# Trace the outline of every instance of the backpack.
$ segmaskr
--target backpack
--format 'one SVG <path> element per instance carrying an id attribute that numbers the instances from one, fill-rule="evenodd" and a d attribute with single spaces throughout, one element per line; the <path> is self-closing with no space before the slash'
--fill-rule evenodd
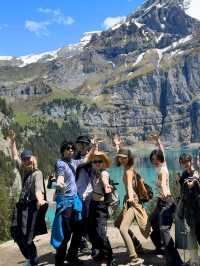
<path id="1" fill-rule="evenodd" d="M 145 183 L 143 178 L 142 178 L 140 174 L 136 173 L 137 185 L 137 192 L 139 199 L 142 203 L 145 203 L 149 201 L 153 198 L 153 189 L 149 185 Z"/>
<path id="2" fill-rule="evenodd" d="M 110 216 L 118 209 L 120 205 L 120 201 L 119 194 L 117 190 L 116 185 L 119 185 L 119 183 L 116 183 L 112 180 L 109 181 L 109 182 L 112 187 L 112 191 L 109 193 L 105 193 L 104 198 L 105 196 L 105 202 L 108 207 L 108 211 Z"/>

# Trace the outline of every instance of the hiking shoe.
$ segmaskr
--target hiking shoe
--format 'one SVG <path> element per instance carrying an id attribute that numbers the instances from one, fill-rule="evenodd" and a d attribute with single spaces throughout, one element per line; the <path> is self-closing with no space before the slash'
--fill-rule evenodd
<path id="1" fill-rule="evenodd" d="M 138 257 L 136 258 L 132 258 L 129 264 L 129 266 L 141 265 L 144 261 L 144 259 Z"/>

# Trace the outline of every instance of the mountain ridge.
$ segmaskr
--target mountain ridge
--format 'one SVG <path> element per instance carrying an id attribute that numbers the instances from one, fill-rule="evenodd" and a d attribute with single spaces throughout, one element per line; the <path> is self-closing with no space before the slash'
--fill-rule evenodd
<path id="1" fill-rule="evenodd" d="M 200 50 L 199 39 L 200 22 L 188 16 L 180 4 L 181 1 L 148 0 L 124 21 L 105 31 L 94 33 L 89 37 L 87 37 L 83 47 L 72 51 L 66 47 L 59 50 L 59 56 L 50 61 L 33 63 L 22 67 L 0 65 L 0 95 L 13 102 L 16 112 L 25 112 L 29 114 L 43 116 L 48 119 L 66 119 L 75 115 L 87 132 L 101 128 L 103 136 L 107 138 L 117 132 L 124 136 L 127 143 L 132 143 L 145 140 L 151 131 L 159 131 L 169 143 L 187 143 L 200 141 L 200 63 Z M 28 112 L 31 100 L 35 107 Z M 56 99 L 63 99 L 57 102 Z"/>

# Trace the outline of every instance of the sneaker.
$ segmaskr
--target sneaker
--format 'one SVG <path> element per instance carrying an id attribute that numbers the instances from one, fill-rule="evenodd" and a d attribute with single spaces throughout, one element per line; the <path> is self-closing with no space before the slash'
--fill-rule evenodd
<path id="1" fill-rule="evenodd" d="M 132 258 L 129 264 L 130 266 L 134 266 L 143 264 L 144 260 L 144 259 L 138 257 L 136 258 Z"/>

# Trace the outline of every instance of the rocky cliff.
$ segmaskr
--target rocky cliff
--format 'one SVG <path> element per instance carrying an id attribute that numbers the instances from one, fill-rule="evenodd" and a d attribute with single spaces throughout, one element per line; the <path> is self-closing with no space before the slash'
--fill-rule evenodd
<path id="1" fill-rule="evenodd" d="M 82 44 L 63 48 L 50 60 L 40 60 L 25 66 L 17 66 L 1 60 L 0 71 L 0 95 L 9 98 L 19 98 L 20 108 L 24 107 L 24 111 L 28 112 L 27 106 L 37 97 L 37 104 L 34 111 L 36 115 L 43 115 L 49 119 L 67 119 L 71 116 L 76 116 L 86 131 L 101 129 L 102 135 L 107 136 L 117 132 L 124 136 L 128 144 L 145 140 L 149 132 L 153 130 L 159 131 L 165 138 L 168 143 L 187 143 L 200 141 L 200 28 L 200 22 L 187 15 L 185 11 L 181 0 L 148 0 L 124 21 L 105 31 L 91 34 Z M 23 100 L 26 94 L 26 101 Z"/>

